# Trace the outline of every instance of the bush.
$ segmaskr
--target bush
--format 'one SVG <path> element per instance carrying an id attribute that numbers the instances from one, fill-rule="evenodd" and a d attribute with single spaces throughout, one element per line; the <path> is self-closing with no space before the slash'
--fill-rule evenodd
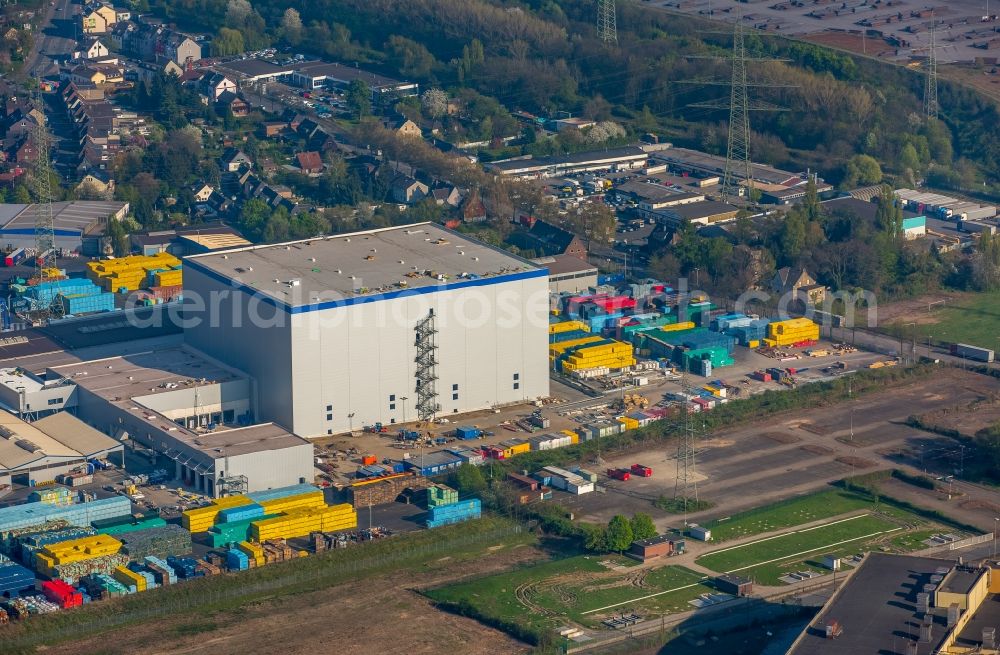
<path id="1" fill-rule="evenodd" d="M 909 484 L 922 488 L 932 490 L 936 488 L 935 481 L 929 477 L 924 475 L 913 475 L 898 469 L 894 469 L 891 476 Z"/>

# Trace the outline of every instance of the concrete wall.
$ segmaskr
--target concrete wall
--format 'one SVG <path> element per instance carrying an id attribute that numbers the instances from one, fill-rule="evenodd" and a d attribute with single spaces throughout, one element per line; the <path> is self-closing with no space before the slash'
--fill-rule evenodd
<path id="1" fill-rule="evenodd" d="M 433 309 L 436 319 L 438 415 L 443 416 L 548 396 L 547 345 L 547 278 L 541 277 L 457 290 L 447 290 L 293 316 L 292 358 L 294 387 L 290 402 L 295 409 L 291 431 L 307 437 L 336 433 L 378 421 L 386 424 L 417 420 L 415 325 Z M 283 390 L 265 379 L 258 379 L 262 396 Z M 533 313 L 541 317 L 533 322 L 521 318 Z"/>
<path id="2" fill-rule="evenodd" d="M 17 390 L 0 384 L 0 402 L 15 412 L 32 412 L 47 413 L 64 409 L 68 407 L 74 407 L 76 403 L 76 385 L 68 384 L 54 387 L 44 388 L 24 393 L 23 402 Z"/>
<path id="3" fill-rule="evenodd" d="M 301 482 L 310 483 L 314 480 L 314 449 L 312 444 L 306 443 L 301 445 L 274 451 L 250 454 L 222 459 L 216 461 L 217 475 L 224 473 L 228 475 L 245 475 L 248 479 L 248 491 L 257 491 L 293 485 Z M 229 470 L 224 470 L 227 465 Z"/>
<path id="4" fill-rule="evenodd" d="M 216 384 L 197 387 L 190 387 L 134 398 L 135 402 L 160 413 L 172 420 L 185 420 L 184 425 L 190 427 L 203 426 L 213 422 L 222 422 L 218 415 L 223 415 L 225 411 L 233 411 L 234 421 L 251 412 L 250 398 L 252 393 L 250 380 L 240 379 Z M 196 407 L 201 420 L 196 423 L 194 419 Z"/>
<path id="5" fill-rule="evenodd" d="M 597 286 L 597 272 L 592 273 L 586 273 L 564 274 L 564 276 L 555 276 L 549 278 L 549 288 L 552 293 L 580 293 L 586 291 L 591 287 Z"/>
<path id="6" fill-rule="evenodd" d="M 205 311 L 191 311 L 186 314 L 205 319 L 185 330 L 185 342 L 210 356 L 253 376 L 258 384 L 251 394 L 251 403 L 256 406 L 258 418 L 278 423 L 287 429 L 292 429 L 292 408 L 287 399 L 292 387 L 291 344 L 288 316 L 283 314 L 284 326 L 259 327 L 247 319 L 247 315 L 258 315 L 269 320 L 277 316 L 273 307 L 250 299 L 246 294 L 228 288 L 191 267 L 185 267 L 184 282 L 186 302 L 194 296 L 188 290 L 197 294 L 208 302 L 213 292 L 218 295 L 217 313 L 214 318 Z M 232 327 L 234 315 L 240 322 L 240 327 Z M 267 380 L 268 393 L 261 393 Z M 221 327 L 224 316 L 226 327 Z"/>

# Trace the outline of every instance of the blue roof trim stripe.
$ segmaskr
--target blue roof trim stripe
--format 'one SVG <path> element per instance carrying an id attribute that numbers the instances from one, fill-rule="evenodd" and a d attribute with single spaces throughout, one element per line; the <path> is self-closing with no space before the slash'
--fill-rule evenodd
<path id="1" fill-rule="evenodd" d="M 293 315 L 363 304 L 442 291 L 448 291 L 548 276 L 548 269 L 543 267 L 518 273 L 473 279 L 443 284 L 362 296 L 357 296 L 343 299 L 293 307 L 282 301 L 277 300 L 253 287 L 222 275 L 198 263 L 196 259 L 185 258 L 185 267 L 195 270 L 227 286 L 259 298 L 268 304 Z"/>
<path id="2" fill-rule="evenodd" d="M 10 229 L 0 229 L 0 235 L 36 235 L 36 228 L 12 228 Z M 54 229 L 54 235 L 57 236 L 78 237 L 82 236 L 82 231 L 75 231 L 60 229 Z"/>

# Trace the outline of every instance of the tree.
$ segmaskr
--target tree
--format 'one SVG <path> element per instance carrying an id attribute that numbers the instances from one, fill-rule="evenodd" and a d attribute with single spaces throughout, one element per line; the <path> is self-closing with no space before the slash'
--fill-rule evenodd
<path id="1" fill-rule="evenodd" d="M 806 194 L 802 204 L 802 208 L 805 213 L 807 219 L 811 224 L 819 221 L 821 217 L 821 211 L 820 209 L 816 183 L 814 178 L 810 176 L 806 186 Z"/>
<path id="2" fill-rule="evenodd" d="M 603 121 L 597 123 L 587 131 L 585 135 L 585 142 L 592 144 L 598 144 L 620 139 L 623 139 L 627 134 L 624 128 L 620 125 L 611 121 Z"/>
<path id="3" fill-rule="evenodd" d="M 252 241 L 259 242 L 263 237 L 267 222 L 271 212 L 269 207 L 265 201 L 257 197 L 246 202 L 241 209 L 238 220 L 241 231 Z"/>
<path id="4" fill-rule="evenodd" d="M 283 14 L 281 25 L 281 31 L 284 39 L 293 45 L 297 45 L 301 39 L 303 26 L 299 12 L 293 8 L 289 7 Z"/>
<path id="5" fill-rule="evenodd" d="M 875 158 L 864 154 L 860 154 L 852 157 L 846 162 L 844 177 L 842 182 L 842 186 L 849 189 L 862 185 L 879 184 L 882 180 L 883 174 L 878 162 Z"/>
<path id="6" fill-rule="evenodd" d="M 362 80 L 354 80 L 348 85 L 346 93 L 346 101 L 347 105 L 358 119 L 371 113 L 371 90 L 368 84 Z"/>
<path id="7" fill-rule="evenodd" d="M 636 513 L 631 520 L 632 537 L 634 541 L 649 539 L 655 537 L 658 533 L 652 519 L 648 514 L 642 513 Z"/>
<path id="8" fill-rule="evenodd" d="M 393 35 L 387 42 L 387 50 L 401 72 L 405 75 L 418 78 L 425 78 L 430 75 L 436 65 L 437 61 L 432 53 L 420 43 L 404 37 Z"/>
<path id="9" fill-rule="evenodd" d="M 228 56 L 240 54 L 246 50 L 242 33 L 238 30 L 225 27 L 222 27 L 215 38 L 211 41 L 211 47 L 213 55 L 218 56 Z"/>
<path id="10" fill-rule="evenodd" d="M 480 468 L 468 463 L 463 463 L 451 476 L 450 482 L 458 491 L 461 495 L 474 494 L 478 494 L 486 490 L 487 484 Z"/>
<path id="11" fill-rule="evenodd" d="M 902 210 L 900 204 L 896 199 L 891 187 L 888 185 L 882 185 L 878 200 L 878 205 L 876 213 L 876 221 L 880 230 L 892 238 L 895 238 L 902 235 L 902 223 L 903 219 Z"/>
<path id="12" fill-rule="evenodd" d="M 630 522 L 624 515 L 615 515 L 609 522 L 606 534 L 607 549 L 611 551 L 621 552 L 629 548 L 631 544 L 634 540 L 632 527 Z"/>
<path id="13" fill-rule="evenodd" d="M 440 89 L 432 88 L 424 92 L 421 97 L 421 106 L 425 115 L 432 118 L 440 118 L 446 114 L 448 105 L 448 97 L 446 93 Z"/>
<path id="14" fill-rule="evenodd" d="M 106 233 L 111 242 L 112 247 L 115 257 L 127 256 L 130 252 L 129 236 L 122 222 L 113 218 L 108 221 Z"/>
<path id="15" fill-rule="evenodd" d="M 903 147 L 900 152 L 898 168 L 904 171 L 909 170 L 915 173 L 922 169 L 920 158 L 914 145 L 908 142 Z"/>
<path id="16" fill-rule="evenodd" d="M 26 185 L 22 184 L 16 184 L 13 197 L 14 203 L 21 204 L 30 204 L 32 200 L 30 192 Z"/>
<path id="17" fill-rule="evenodd" d="M 603 527 L 587 523 L 581 524 L 581 528 L 585 530 L 584 541 L 585 548 L 591 551 L 598 552 L 606 552 L 611 549 L 608 546 L 608 531 Z"/>
<path id="18" fill-rule="evenodd" d="M 794 208 L 787 213 L 780 232 L 780 259 L 786 265 L 794 264 L 801 253 L 806 241 L 806 222 L 804 214 L 798 208 Z"/>

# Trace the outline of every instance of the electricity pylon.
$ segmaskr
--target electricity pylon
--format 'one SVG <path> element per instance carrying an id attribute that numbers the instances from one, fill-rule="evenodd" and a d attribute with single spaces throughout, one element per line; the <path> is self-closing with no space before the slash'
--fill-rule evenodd
<path id="1" fill-rule="evenodd" d="M 937 72 L 936 23 L 936 19 L 931 23 L 930 34 L 930 41 L 927 61 L 925 87 L 924 100 L 924 105 L 925 115 L 928 120 L 937 119 L 939 110 L 938 95 Z"/>
<path id="2" fill-rule="evenodd" d="M 598 36 L 604 43 L 609 44 L 617 45 L 616 10 L 616 4 L 615 0 L 598 0 Z"/>
<path id="3" fill-rule="evenodd" d="M 32 182 L 37 202 L 34 207 L 35 257 L 35 278 L 41 283 L 50 280 L 53 276 L 53 271 L 57 269 L 57 261 L 55 245 L 52 179 L 53 173 L 50 160 L 50 150 L 52 142 L 46 126 L 46 121 L 41 93 L 37 91 L 33 94 L 33 103 L 37 111 L 36 121 L 30 132 L 36 151 L 36 157 L 32 172 Z M 34 322 L 44 322 L 61 314 L 61 303 L 57 302 L 56 293 L 39 290 L 28 311 L 30 319 Z"/>
<path id="4" fill-rule="evenodd" d="M 712 84 L 730 87 L 730 99 L 695 103 L 688 106 L 729 111 L 727 153 L 722 182 L 721 197 L 724 202 L 740 195 L 739 176 L 745 178 L 748 196 L 753 188 L 753 173 L 751 153 L 750 111 L 786 111 L 786 109 L 769 103 L 750 100 L 749 88 L 790 88 L 794 85 L 748 81 L 747 62 L 764 62 L 787 61 L 787 59 L 749 56 L 746 49 L 745 31 L 741 9 L 738 5 L 734 10 L 735 22 L 732 34 L 733 42 L 731 54 L 726 58 L 731 60 L 732 67 L 729 80 L 722 81 L 684 80 L 690 84 Z M 691 58 L 705 58 L 702 56 L 695 56 Z"/>

